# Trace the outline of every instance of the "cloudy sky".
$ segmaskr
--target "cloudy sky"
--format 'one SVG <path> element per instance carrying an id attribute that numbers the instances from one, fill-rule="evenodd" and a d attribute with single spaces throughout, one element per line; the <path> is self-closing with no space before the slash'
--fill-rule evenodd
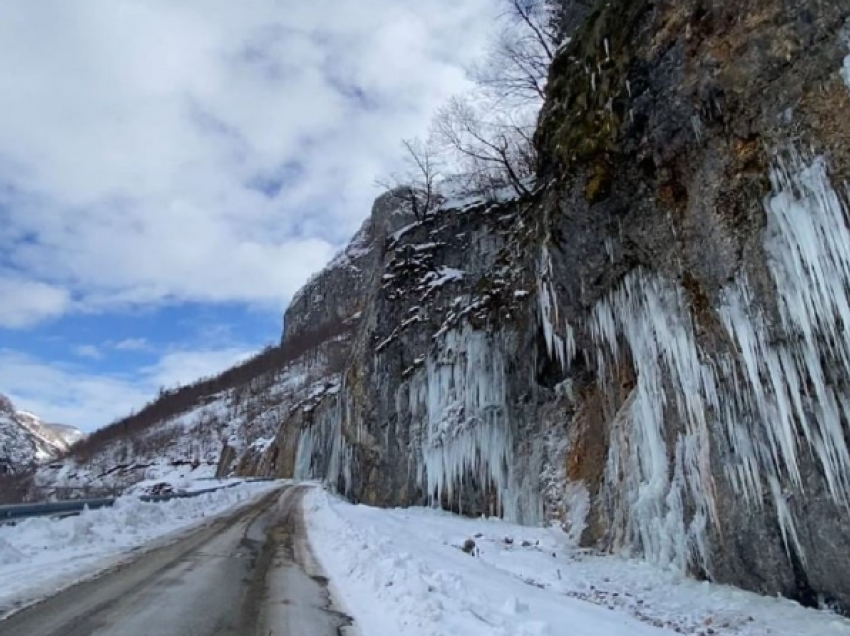
<path id="1" fill-rule="evenodd" d="M 399 139 L 425 132 L 432 111 L 448 97 L 469 87 L 463 70 L 479 55 L 493 26 L 494 0 L 88 0 L 84 2 L 9 0 L 0 4 L 0 391 L 50 421 L 70 423 L 91 430 L 146 402 L 158 389 L 216 372 L 279 337 L 282 311 L 291 295 L 343 245 L 369 211 L 377 177 L 390 171 L 399 158 Z"/>

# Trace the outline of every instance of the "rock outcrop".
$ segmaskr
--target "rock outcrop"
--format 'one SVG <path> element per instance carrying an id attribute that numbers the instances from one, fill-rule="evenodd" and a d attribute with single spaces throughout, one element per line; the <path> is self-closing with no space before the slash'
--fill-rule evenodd
<path id="1" fill-rule="evenodd" d="M 285 341 L 311 324 L 358 317 L 338 353 L 344 370 L 284 414 L 276 439 L 251 468 L 283 476 L 324 479 L 355 500 L 381 505 L 436 503 L 460 512 L 495 513 L 529 524 L 558 519 L 584 545 L 641 555 L 654 562 L 757 591 L 850 609 L 849 552 L 850 451 L 848 444 L 850 353 L 850 242 L 847 181 L 850 176 L 850 83 L 845 2 L 678 0 L 611 0 L 589 13 L 553 65 L 537 138 L 543 162 L 534 196 L 450 203 L 420 222 L 392 213 L 385 198 L 347 255 L 308 284 L 287 312 Z"/>
<path id="2" fill-rule="evenodd" d="M 565 350 L 561 376 L 574 382 L 579 413 L 568 425 L 567 476 L 587 487 L 591 511 L 582 540 L 591 545 L 637 551 L 652 560 L 767 593 L 780 593 L 806 602 L 831 601 L 850 608 L 850 578 L 846 577 L 850 464 L 847 442 L 850 338 L 846 335 L 850 238 L 847 230 L 848 114 L 846 3 L 751 0 L 747 2 L 609 2 L 593 13 L 553 66 L 548 99 L 538 133 L 550 186 L 536 223 L 547 304 L 557 308 L 547 327 Z"/>

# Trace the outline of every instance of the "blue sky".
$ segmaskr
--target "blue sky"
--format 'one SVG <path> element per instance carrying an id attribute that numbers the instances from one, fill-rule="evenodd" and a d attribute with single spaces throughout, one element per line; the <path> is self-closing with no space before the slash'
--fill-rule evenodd
<path id="1" fill-rule="evenodd" d="M 399 139 L 426 132 L 432 111 L 451 95 L 469 88 L 464 70 L 480 54 L 493 27 L 494 0 L 250 0 L 246 1 L 90 0 L 84 3 L 14 0 L 0 5 L 0 197 L 0 392 L 44 418 L 92 430 L 145 403 L 158 389 L 219 371 L 279 337 L 282 312 L 293 293 L 341 247 L 363 220 L 376 193 L 374 179 L 391 171 L 399 160 Z"/>

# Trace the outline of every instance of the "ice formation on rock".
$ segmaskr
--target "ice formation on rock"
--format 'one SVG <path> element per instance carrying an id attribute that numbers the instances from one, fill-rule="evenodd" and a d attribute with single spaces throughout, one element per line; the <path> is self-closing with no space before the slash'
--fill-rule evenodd
<path id="1" fill-rule="evenodd" d="M 601 390 L 608 393 L 620 365 L 632 365 L 637 382 L 620 410 L 610 418 L 607 462 L 603 492 L 613 512 L 611 525 L 614 544 L 640 550 L 649 560 L 681 568 L 696 565 L 710 570 L 705 530 L 717 520 L 714 479 L 709 462 L 712 443 L 726 449 L 725 474 L 736 491 L 754 506 L 762 507 L 765 495 L 771 501 L 787 550 L 806 560 L 798 542 L 793 513 L 787 502 L 788 487 L 802 492 L 801 452 L 815 456 L 834 502 L 847 506 L 850 501 L 850 452 L 846 439 L 850 400 L 846 379 L 850 376 L 850 340 L 844 326 L 850 324 L 850 237 L 846 204 L 829 180 L 826 161 L 818 156 L 808 163 L 796 154 L 776 163 L 771 172 L 773 191 L 764 204 L 767 215 L 764 242 L 776 291 L 778 324 L 769 324 L 743 273 L 721 293 L 718 315 L 731 343 L 728 353 L 711 357 L 699 347 L 683 288 L 647 270 L 636 270 L 593 308 L 587 325 L 594 347 Z M 554 311 L 544 254 L 541 312 L 552 330 Z M 557 334 L 546 336 L 552 358 L 561 362 Z"/>
<path id="2" fill-rule="evenodd" d="M 558 308 L 558 300 L 554 285 L 551 257 L 548 249 L 544 243 L 541 253 L 538 278 L 538 299 L 541 323 L 549 356 L 559 364 L 561 369 L 565 371 L 575 354 L 575 343 L 572 330 L 566 321 L 561 321 Z"/>
<path id="3" fill-rule="evenodd" d="M 300 431 L 296 455 L 293 478 L 297 480 L 309 480 L 315 477 L 312 470 L 312 460 L 314 451 L 313 432 L 313 428 L 308 428 Z"/>
<path id="4" fill-rule="evenodd" d="M 505 361 L 497 337 L 466 327 L 446 332 L 426 361 L 425 368 L 412 379 L 411 417 L 424 421 L 421 444 L 422 462 L 419 478 L 422 487 L 434 501 L 440 502 L 444 495 L 450 500 L 461 501 L 461 492 L 467 480 L 474 480 L 480 492 L 492 491 L 498 506 L 493 512 L 511 520 L 536 521 L 539 513 L 533 502 L 539 498 L 534 492 L 523 492 L 516 480 L 514 449 L 514 433 L 509 416 L 506 395 Z"/>
<path id="5" fill-rule="evenodd" d="M 845 331 L 850 319 L 850 232 L 847 228 L 847 206 L 830 181 L 825 160 L 819 156 L 807 164 L 795 154 L 786 162 L 777 162 L 771 174 L 773 192 L 766 202 L 767 218 L 765 245 L 770 257 L 770 268 L 776 287 L 780 320 L 779 337 L 771 332 L 761 311 L 750 302 L 746 279 L 742 278 L 727 292 L 721 319 L 737 347 L 745 378 L 730 404 L 738 411 L 726 415 L 731 444 L 738 460 L 735 484 L 739 491 L 759 505 L 763 488 L 758 475 L 767 481 L 786 543 L 792 541 L 799 556 L 804 558 L 796 541 L 796 532 L 781 483 L 788 481 L 796 490 L 804 488 L 798 460 L 802 452 L 810 452 L 816 457 L 832 498 L 846 506 L 850 500 L 850 456 L 845 435 L 850 415 L 850 398 L 845 381 L 850 375 L 850 339 Z"/>
<path id="6" fill-rule="evenodd" d="M 605 483 L 607 496 L 613 500 L 616 509 L 627 510 L 621 519 L 623 526 L 615 529 L 627 546 L 639 546 L 649 560 L 684 567 L 694 555 L 703 566 L 707 561 L 704 534 L 705 524 L 716 516 L 709 456 L 708 426 L 705 397 L 716 393 L 710 370 L 702 364 L 694 334 L 680 291 L 653 274 L 639 270 L 627 276 L 617 291 L 597 304 L 590 318 L 590 331 L 596 345 L 600 377 L 604 390 L 610 379 L 608 372 L 626 356 L 634 365 L 636 385 L 612 423 Z M 674 466 L 671 470 L 664 424 L 666 412 L 671 408 L 686 426 L 674 440 Z M 685 499 L 692 503 L 693 513 L 686 516 Z"/>

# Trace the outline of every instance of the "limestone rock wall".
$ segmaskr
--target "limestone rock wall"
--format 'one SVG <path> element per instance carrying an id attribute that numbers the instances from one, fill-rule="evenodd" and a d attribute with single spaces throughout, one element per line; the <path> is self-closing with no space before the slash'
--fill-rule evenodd
<path id="1" fill-rule="evenodd" d="M 291 408 L 258 466 L 277 475 L 323 479 L 354 500 L 380 505 L 436 504 L 463 513 L 498 514 L 527 524 L 556 520 L 583 545 L 638 555 L 659 564 L 746 588 L 850 609 L 849 475 L 850 361 L 850 233 L 848 227 L 850 115 L 847 2 L 787 0 L 610 0 L 587 14 L 553 65 L 537 137 L 542 163 L 534 195 L 452 203 L 418 223 L 383 198 L 345 256 L 308 284 L 287 313 L 284 338 L 294 337 L 309 324 L 359 315 L 344 346 L 345 366 Z"/>

